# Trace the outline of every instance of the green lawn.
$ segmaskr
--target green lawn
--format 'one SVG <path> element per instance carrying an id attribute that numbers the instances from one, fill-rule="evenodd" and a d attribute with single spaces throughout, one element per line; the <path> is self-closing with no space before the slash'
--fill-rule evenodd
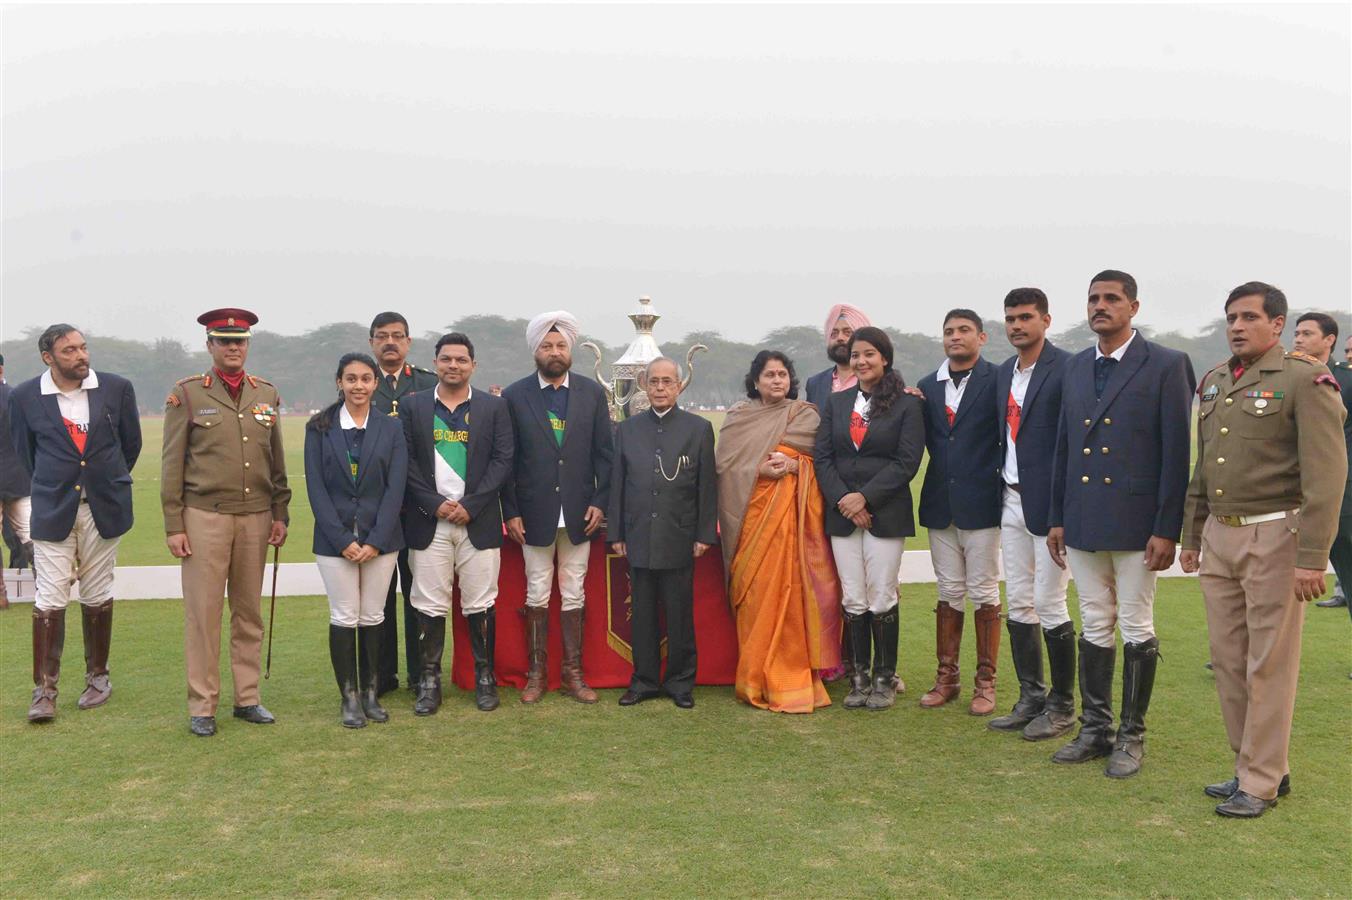
<path id="1" fill-rule="evenodd" d="M 112 660 L 114 696 L 101 710 L 76 711 L 82 659 L 79 625 L 68 628 L 67 667 L 55 724 L 27 726 L 30 618 L 24 606 L 0 614 L 0 829 L 0 896 L 248 895 L 253 896 L 884 896 L 1347 896 L 1352 868 L 1345 841 L 1352 808 L 1351 646 L 1347 611 L 1310 609 L 1292 754 L 1293 794 L 1258 822 L 1223 821 L 1199 789 L 1232 768 L 1206 660 L 1202 606 L 1195 580 L 1161 583 L 1157 613 L 1163 650 L 1143 774 L 1125 783 L 1106 779 L 1097 764 L 1061 768 L 1047 760 L 1054 747 L 988 731 L 965 713 L 973 656 L 971 635 L 965 642 L 963 702 L 927 712 L 915 706 L 933 673 L 933 585 L 910 586 L 903 592 L 902 674 L 910 686 L 899 707 L 886 713 L 846 712 L 838 704 L 808 717 L 782 717 L 736 704 L 729 688 L 701 688 L 690 713 L 659 701 L 623 711 L 610 690 L 591 708 L 555 696 L 527 709 L 506 689 L 502 710 L 479 714 L 466 693 L 452 690 L 440 716 L 415 720 L 406 694 L 390 696 L 391 723 L 354 732 L 341 729 L 327 655 L 325 602 L 319 598 L 280 599 L 273 675 L 263 693 L 279 724 L 258 728 L 224 717 L 218 737 L 202 741 L 187 734 L 182 663 L 182 615 L 177 601 L 124 602 L 118 606 Z M 1005 709 L 1015 693 L 1004 651 L 998 703 Z"/>
<path id="2" fill-rule="evenodd" d="M 163 419 L 146 417 L 142 419 L 144 450 L 134 470 L 133 502 L 135 522 L 131 531 L 123 537 L 118 549 L 118 564 L 127 566 L 176 565 L 164 544 L 163 520 L 159 498 L 160 456 L 163 434 Z M 304 417 L 289 416 L 282 419 L 283 439 L 286 452 L 288 477 L 294 496 L 290 511 L 290 538 L 282 553 L 283 562 L 302 562 L 314 560 L 310 550 L 313 525 L 313 517 L 306 498 L 303 461 Z M 918 526 L 918 537 L 907 541 L 907 549 L 928 549 L 927 532 Z M 912 486 L 913 496 L 917 505 L 924 469 L 923 465 Z M 724 413 L 703 413 L 718 427 L 722 421 Z"/>

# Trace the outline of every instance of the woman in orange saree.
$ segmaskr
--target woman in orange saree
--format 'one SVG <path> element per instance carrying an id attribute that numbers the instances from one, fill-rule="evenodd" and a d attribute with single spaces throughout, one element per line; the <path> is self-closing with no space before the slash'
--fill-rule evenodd
<path id="1" fill-rule="evenodd" d="M 818 671 L 840 664 L 840 591 L 823 523 L 823 504 L 811 456 L 820 416 L 812 404 L 796 399 L 797 383 L 789 357 L 777 351 L 763 351 L 754 358 L 746 383 L 749 400 L 736 404 L 727 414 L 716 446 L 721 540 L 740 647 L 735 686 L 736 698 L 755 707 L 782 712 L 807 713 L 830 703 Z"/>

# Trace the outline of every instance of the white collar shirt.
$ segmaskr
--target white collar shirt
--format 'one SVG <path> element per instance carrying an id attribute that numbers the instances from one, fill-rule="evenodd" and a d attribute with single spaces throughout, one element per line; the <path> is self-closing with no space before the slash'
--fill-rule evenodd
<path id="1" fill-rule="evenodd" d="M 88 391 L 97 388 L 99 384 L 96 373 L 92 368 L 79 387 L 69 392 L 62 392 L 56 384 L 49 369 L 40 376 L 40 392 L 44 395 L 55 394 L 62 417 L 73 423 L 87 428 L 89 424 L 89 410 Z"/>
<path id="2" fill-rule="evenodd" d="M 1095 342 L 1095 359 L 1097 360 L 1108 356 L 1119 362 L 1124 358 L 1125 354 L 1137 335 L 1137 331 L 1133 329 L 1132 333 L 1128 340 L 1110 354 L 1106 354 L 1102 353 L 1099 343 Z"/>
<path id="3" fill-rule="evenodd" d="M 1019 485 L 1019 476 L 1016 447 L 1013 432 L 1009 422 L 1010 403 L 1014 404 L 1022 412 L 1027 392 L 1036 364 L 1036 362 L 1021 370 L 1016 361 L 1012 376 L 1009 396 L 1006 402 L 1005 424 L 1006 436 L 1006 452 L 1003 470 L 1003 477 L 1006 483 L 1012 485 Z"/>

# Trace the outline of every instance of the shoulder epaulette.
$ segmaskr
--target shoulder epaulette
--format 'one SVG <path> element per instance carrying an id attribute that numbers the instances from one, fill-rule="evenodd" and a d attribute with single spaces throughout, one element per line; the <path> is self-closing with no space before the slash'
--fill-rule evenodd
<path id="1" fill-rule="evenodd" d="M 1318 360 L 1302 352 L 1293 350 L 1286 353 L 1284 358 L 1299 360 L 1308 364 L 1315 365 L 1323 365 Z"/>
<path id="2" fill-rule="evenodd" d="M 204 374 L 198 374 L 183 378 L 176 382 L 176 386 L 182 385 L 192 381 L 201 379 L 205 380 L 208 376 Z"/>
<path id="3" fill-rule="evenodd" d="M 275 385 L 270 381 L 260 376 L 249 374 L 245 375 L 252 387 L 256 388 L 260 383 L 275 388 Z"/>

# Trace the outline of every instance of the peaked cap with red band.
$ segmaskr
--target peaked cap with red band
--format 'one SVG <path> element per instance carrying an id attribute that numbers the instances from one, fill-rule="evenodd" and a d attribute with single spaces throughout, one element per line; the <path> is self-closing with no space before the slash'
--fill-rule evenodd
<path id="1" fill-rule="evenodd" d="M 238 308 L 223 308 L 210 311 L 199 316 L 197 321 L 206 327 L 208 337 L 236 338 L 251 338 L 250 327 L 259 321 L 258 316 L 250 311 Z"/>

